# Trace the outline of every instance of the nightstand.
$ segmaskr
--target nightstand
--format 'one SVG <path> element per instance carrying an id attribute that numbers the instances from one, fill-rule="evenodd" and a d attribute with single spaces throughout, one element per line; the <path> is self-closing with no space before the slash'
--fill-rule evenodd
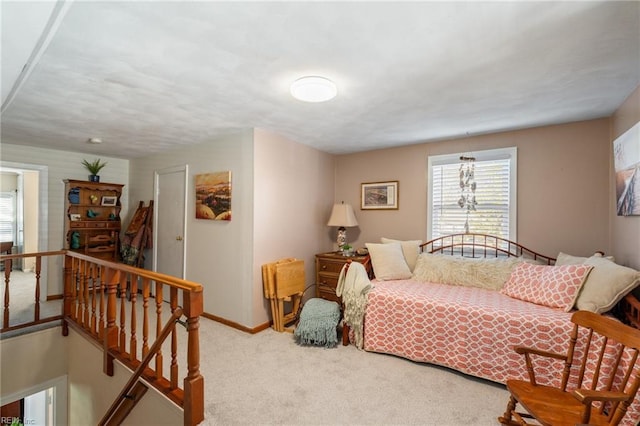
<path id="1" fill-rule="evenodd" d="M 336 295 L 336 291 L 339 275 L 344 265 L 350 260 L 354 262 L 358 262 L 364 265 L 368 275 L 372 278 L 372 268 L 369 255 L 361 256 L 343 256 L 341 252 L 331 252 L 329 253 L 316 254 L 316 297 L 337 302 L 341 305 L 341 299 Z"/>

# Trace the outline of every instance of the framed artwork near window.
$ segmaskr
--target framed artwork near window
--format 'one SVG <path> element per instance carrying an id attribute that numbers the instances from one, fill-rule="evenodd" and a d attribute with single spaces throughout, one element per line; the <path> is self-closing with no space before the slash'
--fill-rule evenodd
<path id="1" fill-rule="evenodd" d="M 389 181 L 385 182 L 361 183 L 361 210 L 379 210 L 398 209 L 398 181 Z"/>
<path id="2" fill-rule="evenodd" d="M 623 216 L 640 215 L 640 121 L 616 139 L 613 143 L 615 174 L 616 200 L 616 211 L 618 216 Z"/>

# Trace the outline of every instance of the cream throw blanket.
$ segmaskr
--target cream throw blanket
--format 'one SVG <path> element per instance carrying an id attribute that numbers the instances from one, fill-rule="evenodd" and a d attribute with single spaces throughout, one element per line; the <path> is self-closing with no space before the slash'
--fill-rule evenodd
<path id="1" fill-rule="evenodd" d="M 337 285 L 336 292 L 337 296 L 341 297 L 344 305 L 344 321 L 354 332 L 356 348 L 363 349 L 363 323 L 368 293 L 372 287 L 371 281 L 369 279 L 365 267 L 361 264 L 357 262 L 352 262 L 343 267 L 340 273 Z"/>

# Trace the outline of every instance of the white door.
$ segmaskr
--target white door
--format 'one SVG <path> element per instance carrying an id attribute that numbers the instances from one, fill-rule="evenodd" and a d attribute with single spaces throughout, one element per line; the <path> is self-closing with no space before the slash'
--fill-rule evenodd
<path id="1" fill-rule="evenodd" d="M 186 204 L 188 165 L 155 171 L 154 234 L 154 255 L 153 270 L 162 273 L 181 278 L 185 278 L 186 240 Z"/>

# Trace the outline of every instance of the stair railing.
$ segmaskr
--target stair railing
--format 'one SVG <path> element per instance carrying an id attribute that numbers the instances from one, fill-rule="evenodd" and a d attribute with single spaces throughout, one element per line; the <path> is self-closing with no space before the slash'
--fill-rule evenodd
<path id="1" fill-rule="evenodd" d="M 98 342 L 103 348 L 103 369 L 105 374 L 113 376 L 115 359 L 135 371 L 144 363 L 140 376 L 171 400 L 184 409 L 184 425 L 195 425 L 204 420 L 204 380 L 199 369 L 199 317 L 203 311 L 203 292 L 200 284 L 158 273 L 85 255 L 66 250 L 64 269 L 63 335 L 68 335 L 68 326 Z M 167 332 L 171 337 L 164 346 L 157 341 L 163 336 L 163 324 L 169 319 Z M 185 315 L 186 338 L 176 327 L 176 319 Z M 186 371 L 180 384 L 179 366 L 186 367 Z M 156 331 L 154 337 L 151 330 L 154 326 Z M 149 340 L 157 342 L 149 346 Z"/>
<path id="2" fill-rule="evenodd" d="M 67 336 L 69 326 L 98 343 L 103 349 L 103 369 L 106 375 L 114 375 L 114 363 L 115 359 L 135 371 L 144 363 L 140 376 L 179 406 L 184 408 L 184 425 L 196 425 L 204 419 L 204 381 L 199 369 L 199 317 L 203 311 L 202 285 L 196 283 L 138 268 L 93 257 L 67 250 L 47 252 L 1 255 L 0 262 L 4 267 L 2 333 L 62 319 L 62 334 Z M 13 260 L 35 257 L 33 308 L 33 319 L 17 324 L 12 323 L 10 315 L 12 303 L 11 293 L 22 289 L 14 288 L 20 283 L 11 281 Z M 64 265 L 63 276 L 64 284 L 62 310 L 60 314 L 45 316 L 41 315 L 41 287 L 42 259 L 48 260 L 50 267 L 58 262 L 57 257 L 63 259 Z M 169 318 L 166 333 L 172 337 L 165 347 L 157 340 L 164 334 L 162 325 Z M 176 320 L 184 325 L 186 329 L 186 344 L 180 340 L 185 338 L 176 328 Z M 179 378 L 180 364 L 184 369 L 186 363 L 186 372 L 181 384 Z M 178 321 L 181 315 L 186 317 L 186 321 Z M 155 337 L 151 330 L 155 325 Z M 157 342 L 149 346 L 149 340 Z"/>
<path id="3" fill-rule="evenodd" d="M 50 252 L 31 253 L 0 255 L 0 262 L 4 268 L 3 275 L 4 287 L 2 296 L 3 302 L 3 313 L 2 324 L 0 332 L 3 333 L 46 323 L 62 320 L 62 313 L 59 312 L 54 315 L 41 314 L 41 289 L 42 259 L 46 260 L 54 256 L 60 257 L 64 255 L 64 251 L 52 251 Z M 11 293 L 16 294 L 25 290 L 17 287 L 19 285 L 25 285 L 30 286 L 33 284 L 33 319 L 25 321 L 23 318 L 21 323 L 12 323 L 10 316 L 11 310 Z M 11 277 L 14 259 L 22 259 L 22 265 L 27 258 L 35 258 L 35 266 L 33 272 L 33 276 L 34 282 L 24 283 L 13 282 Z"/>
<path id="4" fill-rule="evenodd" d="M 162 330 L 160 334 L 133 374 L 103 417 L 98 426 L 115 425 L 119 425 L 143 395 L 139 395 L 134 391 L 134 387 L 153 358 L 157 354 L 165 340 L 173 330 L 173 328 L 180 318 L 183 312 L 181 308 L 177 308 L 173 313 L 171 317 Z M 141 392 L 142 394 L 146 391 L 146 385 Z M 128 404 L 124 403 L 131 402 Z"/>

